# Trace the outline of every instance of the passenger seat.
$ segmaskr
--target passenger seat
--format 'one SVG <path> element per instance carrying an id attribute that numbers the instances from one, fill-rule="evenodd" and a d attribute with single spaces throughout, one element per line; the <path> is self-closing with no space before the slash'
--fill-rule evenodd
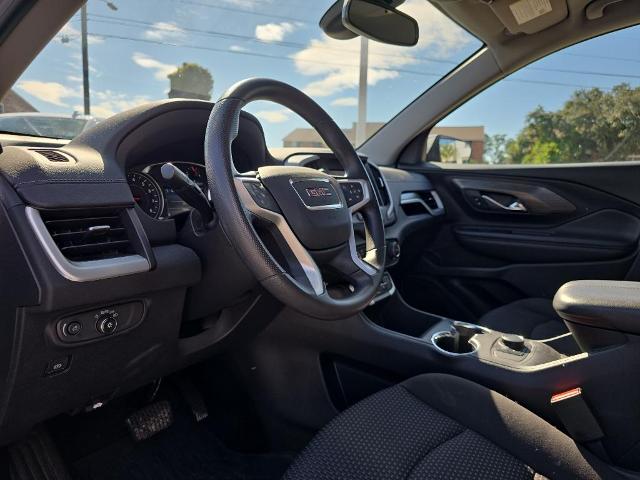
<path id="1" fill-rule="evenodd" d="M 568 333 L 568 329 L 563 321 L 557 314 L 553 308 L 551 299 L 539 298 L 527 298 L 502 306 L 490 311 L 481 317 L 478 324 L 500 332 L 518 334 L 530 339 L 541 340 L 559 336 Z"/>

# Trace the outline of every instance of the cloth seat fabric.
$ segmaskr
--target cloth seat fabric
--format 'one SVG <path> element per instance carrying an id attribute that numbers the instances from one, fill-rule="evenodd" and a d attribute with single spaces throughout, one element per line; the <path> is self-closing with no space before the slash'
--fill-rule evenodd
<path id="1" fill-rule="evenodd" d="M 553 308 L 551 300 L 542 298 L 528 298 L 513 302 L 490 311 L 480 318 L 478 324 L 500 332 L 518 334 L 530 339 L 541 340 L 555 337 L 567 333 L 568 329 L 561 318 L 557 314 Z"/>
<path id="2" fill-rule="evenodd" d="M 590 480 L 620 478 L 612 469 L 596 457 L 575 444 L 573 440 L 523 407 L 501 395 L 472 382 L 448 375 L 429 374 L 416 377 L 369 397 L 340 414 L 319 433 L 293 463 L 285 475 L 284 480 L 351 480 L 440 479 L 444 480 L 549 479 Z"/>

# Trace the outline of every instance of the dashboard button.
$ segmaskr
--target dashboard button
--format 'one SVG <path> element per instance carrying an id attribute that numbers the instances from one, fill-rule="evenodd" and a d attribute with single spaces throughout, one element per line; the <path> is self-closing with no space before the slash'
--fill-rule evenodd
<path id="1" fill-rule="evenodd" d="M 66 336 L 75 336 L 79 334 L 82 329 L 82 325 L 80 322 L 76 321 L 72 321 L 65 325 L 63 329 L 63 334 Z"/>
<path id="2" fill-rule="evenodd" d="M 100 316 L 97 322 L 96 327 L 99 332 L 104 335 L 109 335 L 114 333 L 117 329 L 118 323 L 115 317 L 112 313 L 108 313 Z"/>
<path id="3" fill-rule="evenodd" d="M 45 375 L 50 376 L 48 375 L 53 375 L 65 371 L 69 367 L 70 361 L 70 355 L 62 358 L 51 360 L 47 365 L 45 369 Z"/>
<path id="4" fill-rule="evenodd" d="M 272 196 L 267 190 L 262 183 L 254 182 L 244 182 L 245 187 L 251 196 L 258 206 L 267 210 L 274 211 L 272 212 L 280 213 L 280 210 L 275 200 Z"/>

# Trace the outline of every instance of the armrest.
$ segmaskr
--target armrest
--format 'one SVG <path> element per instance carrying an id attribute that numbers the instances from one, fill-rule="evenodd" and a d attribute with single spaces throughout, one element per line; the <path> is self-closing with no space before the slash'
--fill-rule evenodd
<path id="1" fill-rule="evenodd" d="M 580 325 L 635 334 L 640 334 L 640 282 L 583 280 L 585 281 L 572 281 L 562 286 L 557 292 L 553 301 L 554 308 L 560 317 L 569 322 Z"/>

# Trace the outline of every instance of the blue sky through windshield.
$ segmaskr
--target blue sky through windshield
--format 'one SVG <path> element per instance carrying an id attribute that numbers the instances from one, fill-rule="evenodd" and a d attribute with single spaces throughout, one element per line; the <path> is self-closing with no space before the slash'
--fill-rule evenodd
<path id="1" fill-rule="evenodd" d="M 360 40 L 338 41 L 327 38 L 316 24 L 331 2 L 296 0 L 88 0 L 89 53 L 92 115 L 102 118 L 144 102 L 167 97 L 169 85 L 168 75 L 184 62 L 197 63 L 210 71 L 214 81 L 212 100 L 216 99 L 227 87 L 241 79 L 259 76 L 279 79 L 304 90 L 320 103 L 343 128 L 351 127 L 357 116 L 357 90 Z M 416 97 L 480 47 L 480 42 L 445 17 L 425 0 L 410 0 L 401 8 L 416 18 L 421 26 L 421 40 L 416 47 L 406 48 L 370 43 L 369 67 L 368 122 L 386 122 Z M 82 113 L 82 83 L 80 17 L 78 12 L 37 58 L 16 84 L 15 90 L 40 111 L 68 115 L 75 111 Z M 304 122 L 286 110 L 273 104 L 257 103 L 248 108 L 262 120 L 269 146 L 281 146 L 283 138 L 295 128 L 305 126 Z"/>

